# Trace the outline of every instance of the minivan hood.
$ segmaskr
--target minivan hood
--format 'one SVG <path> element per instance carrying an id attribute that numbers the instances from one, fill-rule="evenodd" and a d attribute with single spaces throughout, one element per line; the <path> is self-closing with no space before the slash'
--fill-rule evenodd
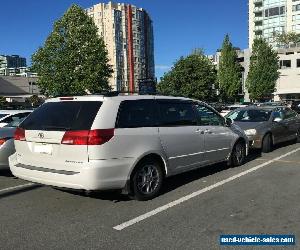
<path id="1" fill-rule="evenodd" d="M 252 129 L 256 129 L 260 127 L 262 127 L 266 125 L 267 125 L 268 122 L 266 121 L 262 122 L 235 122 L 233 123 L 237 125 L 244 130 Z"/>

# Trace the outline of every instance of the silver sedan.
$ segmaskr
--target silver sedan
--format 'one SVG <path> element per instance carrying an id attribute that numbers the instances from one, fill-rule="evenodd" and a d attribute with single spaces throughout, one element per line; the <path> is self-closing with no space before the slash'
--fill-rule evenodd
<path id="1" fill-rule="evenodd" d="M 229 113 L 226 117 L 232 120 L 236 124 L 243 129 L 248 137 L 250 143 L 250 147 L 255 148 L 261 148 L 263 152 L 268 152 L 272 151 L 273 145 L 283 142 L 288 141 L 294 140 L 300 142 L 300 115 L 291 109 L 287 107 L 262 107 L 248 106 L 250 107 L 242 108 L 238 109 Z"/>
<path id="2" fill-rule="evenodd" d="M 8 162 L 8 157 L 14 153 L 15 152 L 14 139 L 14 135 L 16 128 L 26 117 L 21 117 L 23 118 L 17 119 L 15 118 L 12 122 L 8 123 L 5 127 L 0 128 L 0 169 L 9 169 Z"/>

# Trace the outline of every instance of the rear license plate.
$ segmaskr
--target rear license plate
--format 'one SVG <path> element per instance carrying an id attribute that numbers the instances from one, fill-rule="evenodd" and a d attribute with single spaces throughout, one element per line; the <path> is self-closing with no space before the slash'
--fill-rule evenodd
<path id="1" fill-rule="evenodd" d="M 36 144 L 34 147 L 34 152 L 42 154 L 47 154 L 51 155 L 52 153 L 52 145 L 50 145 L 44 144 L 46 145 L 40 144 Z"/>

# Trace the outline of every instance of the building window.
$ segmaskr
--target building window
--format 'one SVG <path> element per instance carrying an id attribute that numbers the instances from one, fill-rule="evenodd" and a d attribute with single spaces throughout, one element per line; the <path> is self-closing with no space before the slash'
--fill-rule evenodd
<path id="1" fill-rule="evenodd" d="M 274 16 L 281 15 L 285 14 L 285 6 L 280 6 L 282 7 L 276 7 L 270 8 L 265 10 L 265 17 L 270 17 Z"/>
<path id="2" fill-rule="evenodd" d="M 300 59 L 297 59 L 297 68 L 300 68 Z"/>
<path id="3" fill-rule="evenodd" d="M 280 69 L 292 68 L 291 67 L 291 60 L 280 60 Z"/>
<path id="4" fill-rule="evenodd" d="M 296 4 L 298 5 L 294 5 L 293 4 L 292 9 L 293 12 L 298 11 L 300 10 L 300 4 Z"/>

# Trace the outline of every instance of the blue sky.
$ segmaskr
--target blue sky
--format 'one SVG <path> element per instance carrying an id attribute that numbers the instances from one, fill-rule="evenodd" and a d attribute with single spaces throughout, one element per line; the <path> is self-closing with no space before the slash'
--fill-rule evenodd
<path id="1" fill-rule="evenodd" d="M 203 48 L 206 54 L 212 54 L 220 47 L 226 33 L 229 33 L 234 46 L 247 49 L 248 31 L 247 15 L 248 11 L 248 0 L 186 0 L 182 1 L 176 0 L 124 0 L 123 2 L 132 4 L 147 10 L 153 20 L 155 41 L 155 53 L 156 75 L 159 77 L 172 66 L 173 63 L 181 56 L 185 56 L 191 52 L 194 48 Z M 15 0 L 1 2 L 1 21 L 2 19 L 0 42 L 0 54 L 18 54 L 27 58 L 29 65 L 31 55 L 39 46 L 43 45 L 46 38 L 52 29 L 53 23 L 56 19 L 60 18 L 69 6 L 74 3 L 86 8 L 100 2 L 109 2 L 98 0 Z"/>

